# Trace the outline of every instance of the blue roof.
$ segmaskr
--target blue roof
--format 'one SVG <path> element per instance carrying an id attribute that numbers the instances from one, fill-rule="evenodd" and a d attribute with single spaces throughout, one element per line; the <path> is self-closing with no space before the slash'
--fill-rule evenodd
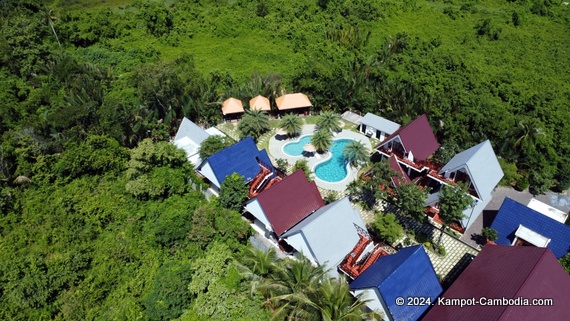
<path id="1" fill-rule="evenodd" d="M 433 303 L 441 293 L 442 288 L 429 258 L 421 245 L 404 248 L 395 254 L 380 257 L 376 262 L 367 269 L 350 284 L 351 290 L 377 287 L 386 306 L 392 316 L 393 320 L 418 320 L 429 307 L 429 305 L 411 306 L 404 305 L 400 306 L 396 304 L 396 297 L 430 297 Z"/>
<path id="2" fill-rule="evenodd" d="M 565 255 L 570 251 L 570 227 L 555 220 L 532 209 L 509 198 L 506 197 L 490 227 L 498 232 L 498 238 L 495 242 L 499 244 L 511 245 L 515 237 L 515 233 L 519 227 L 521 225 L 541 235 L 551 239 L 547 246 L 554 254 L 558 259 Z"/>
<path id="3" fill-rule="evenodd" d="M 248 137 L 208 157 L 206 161 L 209 163 L 217 179 L 221 184 L 227 175 L 231 175 L 235 172 L 244 177 L 246 183 L 250 181 L 260 172 L 260 170 L 258 159 L 262 161 L 263 165 L 270 167 L 270 170 L 275 171 L 267 152 L 264 150 L 259 151 L 255 143 L 251 137 Z"/>

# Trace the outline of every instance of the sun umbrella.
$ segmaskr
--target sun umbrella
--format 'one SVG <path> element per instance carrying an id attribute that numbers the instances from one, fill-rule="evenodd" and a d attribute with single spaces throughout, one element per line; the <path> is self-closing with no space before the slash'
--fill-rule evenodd
<path id="1" fill-rule="evenodd" d="M 314 145 L 312 144 L 306 144 L 306 146 L 305 144 L 303 148 L 304 150 L 305 151 L 311 153 L 316 152 L 316 149 Z"/>

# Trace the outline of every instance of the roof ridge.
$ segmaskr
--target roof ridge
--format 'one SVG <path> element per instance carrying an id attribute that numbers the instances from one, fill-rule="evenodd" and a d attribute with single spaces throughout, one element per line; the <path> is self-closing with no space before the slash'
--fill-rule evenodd
<path id="1" fill-rule="evenodd" d="M 422 248 L 422 245 L 418 244 L 417 245 L 411 246 L 403 249 L 407 249 L 411 248 L 416 247 L 416 249 L 408 255 L 406 259 L 405 259 L 386 277 L 382 283 L 383 283 L 391 277 L 397 272 L 395 271 L 399 271 L 402 266 L 407 260 L 409 258 L 413 255 L 421 248 Z M 391 255 L 395 255 L 401 252 L 397 252 L 397 253 Z"/>
<path id="2" fill-rule="evenodd" d="M 538 249 L 542 249 L 542 254 L 538 260 L 535 263 L 533 267 L 529 273 L 528 273 L 523 282 L 520 286 L 515 293 L 513 297 L 516 298 L 520 292 L 521 292 L 528 280 L 533 274 L 541 262 L 542 262 L 548 251 L 548 248 L 540 248 Z M 510 306 L 505 304 L 505 308 L 502 312 L 498 319 L 498 321 L 500 321 Z"/>

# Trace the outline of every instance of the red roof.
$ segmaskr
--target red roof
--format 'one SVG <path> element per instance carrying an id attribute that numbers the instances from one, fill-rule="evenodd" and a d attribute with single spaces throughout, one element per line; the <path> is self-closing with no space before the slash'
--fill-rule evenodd
<path id="1" fill-rule="evenodd" d="M 396 156 L 392 155 L 390 158 L 389 163 L 390 168 L 396 171 L 400 174 L 393 177 L 392 178 L 393 183 L 395 187 L 396 187 L 402 183 L 407 184 L 411 183 L 411 181 L 409 177 L 405 171 L 403 170 L 398 161 Z"/>
<path id="2" fill-rule="evenodd" d="M 283 180 L 270 188 L 265 190 L 257 196 L 259 202 L 272 226 L 275 233 L 279 236 L 297 224 L 314 211 L 325 205 L 314 181 L 308 182 L 302 169 L 297 171 L 283 179 Z"/>
<path id="3" fill-rule="evenodd" d="M 401 127 L 377 146 L 379 147 L 398 135 L 406 151 L 407 152 L 412 152 L 415 160 L 424 161 L 439 148 L 439 144 L 436 139 L 431 127 L 425 114 L 423 114 L 413 121 L 406 125 Z"/>
<path id="4" fill-rule="evenodd" d="M 434 305 L 422 320 L 427 321 L 464 320 L 483 321 L 570 320 L 570 305 L 566 304 L 570 301 L 570 277 L 565 271 L 550 249 L 526 246 L 487 245 L 444 294 L 440 298 L 444 299 L 463 298 L 523 298 L 531 300 L 535 298 L 553 298 L 553 306 L 522 306 L 501 304 L 492 306 L 474 305 L 460 307 L 459 305 Z"/>

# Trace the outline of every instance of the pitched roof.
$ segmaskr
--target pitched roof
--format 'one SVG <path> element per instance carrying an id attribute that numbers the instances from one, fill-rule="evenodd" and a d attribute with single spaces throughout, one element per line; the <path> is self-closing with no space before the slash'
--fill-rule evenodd
<path id="1" fill-rule="evenodd" d="M 396 156 L 392 155 L 389 160 L 389 164 L 390 168 L 394 170 L 400 174 L 393 177 L 392 176 L 392 181 L 395 187 L 403 183 L 407 184 L 411 182 L 410 178 L 407 174 L 402 168 L 398 162 Z"/>
<path id="2" fill-rule="evenodd" d="M 367 113 L 364 117 L 360 119 L 359 123 L 369 126 L 382 131 L 390 135 L 396 131 L 401 125 L 391 121 L 384 118 L 371 113 Z"/>
<path id="3" fill-rule="evenodd" d="M 257 198 L 267 218 L 273 227 L 274 232 L 279 236 L 297 224 L 314 211 L 325 205 L 314 181 L 308 182 L 302 169 L 297 171 L 283 179 L 282 181 L 260 193 Z"/>
<path id="4" fill-rule="evenodd" d="M 182 138 L 187 137 L 195 143 L 199 145 L 210 136 L 206 131 L 188 119 L 188 118 L 184 117 L 179 127 L 175 136 L 174 141 L 176 141 Z"/>
<path id="5" fill-rule="evenodd" d="M 378 147 L 398 136 L 399 136 L 404 147 L 407 152 L 411 151 L 415 159 L 422 161 L 425 160 L 439 148 L 439 145 L 434 135 L 431 127 L 425 114 L 423 114 L 413 121 L 406 125 L 400 128 L 377 146 Z"/>
<path id="6" fill-rule="evenodd" d="M 488 197 L 504 175 L 493 149 L 489 140 L 483 142 L 457 154 L 441 169 L 440 174 L 450 171 L 454 171 L 463 167 L 467 167 L 471 179 L 480 198 L 484 198 Z"/>
<path id="7" fill-rule="evenodd" d="M 306 243 L 309 247 L 310 253 L 316 260 L 319 265 L 326 264 L 327 268 L 331 268 L 336 267 L 359 239 L 355 224 L 362 228 L 366 228 L 359 212 L 351 206 L 347 196 L 337 201 L 322 207 L 286 232 L 280 237 L 285 238 L 300 233 Z"/>
<path id="8" fill-rule="evenodd" d="M 222 107 L 222 111 L 223 115 L 227 115 L 228 114 L 244 112 L 243 104 L 242 101 L 235 98 L 228 98 L 223 102 Z"/>
<path id="9" fill-rule="evenodd" d="M 279 97 L 275 99 L 276 104 L 278 109 L 281 110 L 292 109 L 296 108 L 309 107 L 313 107 L 310 101 L 306 95 L 302 93 L 294 93 L 292 94 L 287 94 Z"/>
<path id="10" fill-rule="evenodd" d="M 381 257 L 350 284 L 350 290 L 358 289 L 377 288 L 383 299 L 391 315 L 393 320 L 416 320 L 426 311 L 429 306 L 425 305 L 417 306 L 409 306 L 405 304 L 401 306 L 396 304 L 396 297 L 430 297 L 433 303 L 442 291 L 442 289 L 432 265 L 425 251 L 421 245 L 417 245 L 402 249 L 398 253 Z"/>
<path id="11" fill-rule="evenodd" d="M 224 181 L 225 177 L 235 172 L 244 177 L 245 182 L 249 182 L 259 173 L 260 169 L 258 159 L 265 163 L 267 165 L 272 167 L 271 170 L 273 170 L 272 164 L 266 151 L 264 150 L 259 151 L 252 138 L 248 137 L 208 157 L 206 161 L 210 166 L 220 184 Z"/>
<path id="12" fill-rule="evenodd" d="M 532 209 L 509 198 L 506 197 L 490 227 L 498 232 L 498 238 L 495 243 L 509 245 L 514 241 L 515 233 L 519 227 L 521 225 L 541 235 L 551 239 L 547 247 L 551 249 L 555 256 L 559 258 L 567 254 L 570 250 L 570 227 L 555 220 Z"/>
<path id="13" fill-rule="evenodd" d="M 174 144 L 185 151 L 187 158 L 193 165 L 198 165 L 200 161 L 199 153 L 199 149 L 202 142 L 210 136 L 205 130 L 198 126 L 187 118 L 184 117 L 180 125 L 173 141 Z"/>
<path id="14" fill-rule="evenodd" d="M 270 111 L 271 109 L 269 99 L 260 95 L 258 95 L 250 100 L 249 105 L 251 110 L 258 109 L 264 111 Z"/>
<path id="15" fill-rule="evenodd" d="M 549 249 L 533 247 L 516 247 L 497 245 L 486 245 L 483 249 L 442 296 L 441 299 L 496 298 L 552 298 L 555 306 L 519 306 L 503 304 L 484 306 L 480 304 L 460 307 L 459 305 L 434 305 L 422 320 L 429 321 L 464 320 L 467 316 L 470 321 L 561 320 L 567 320 L 570 315 L 570 307 L 567 303 L 570 299 L 570 278 Z"/>

